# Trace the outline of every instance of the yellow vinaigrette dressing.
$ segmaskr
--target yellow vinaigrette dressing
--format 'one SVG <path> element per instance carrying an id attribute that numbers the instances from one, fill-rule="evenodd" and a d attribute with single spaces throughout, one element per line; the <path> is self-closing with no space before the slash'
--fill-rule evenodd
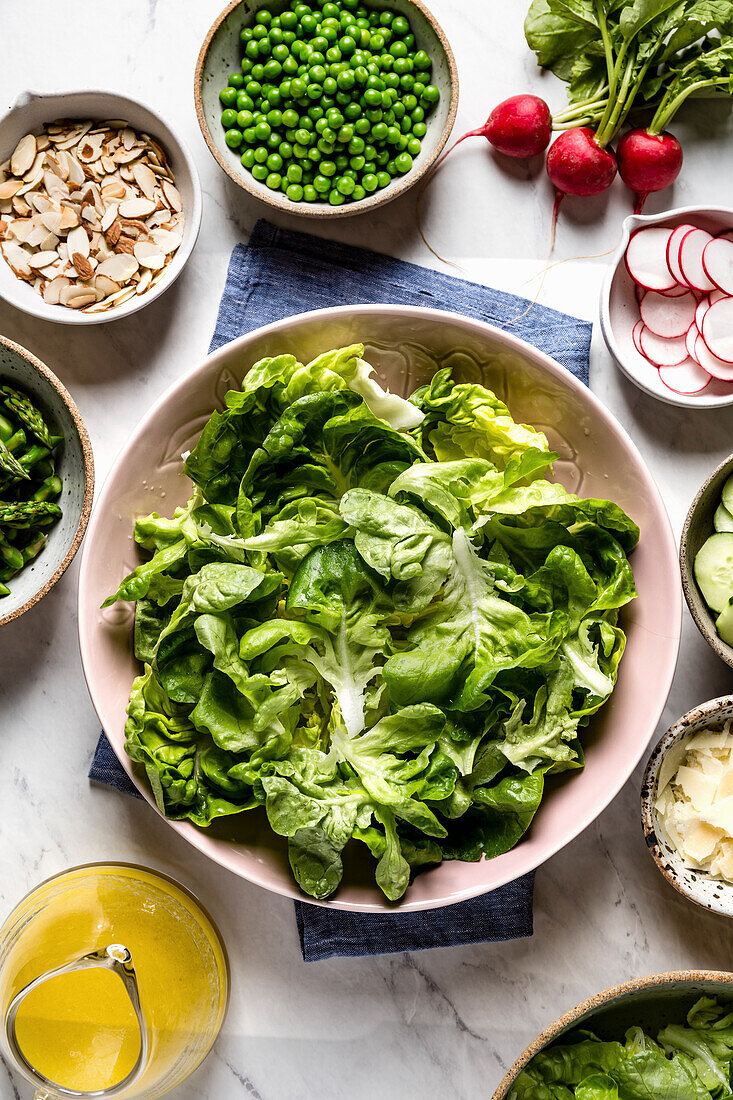
<path id="1" fill-rule="evenodd" d="M 184 1081 L 207 1054 L 221 1026 L 228 998 L 228 969 L 224 949 L 215 927 L 193 897 L 168 879 L 140 868 L 106 863 L 75 869 L 39 886 L 20 904 L 0 931 L 0 1005 L 4 1022 L 13 997 L 44 974 L 115 944 L 125 946 L 131 954 L 150 1049 L 141 1074 L 114 1095 L 154 1099 Z M 133 1071 L 141 1051 L 140 1025 L 124 983 L 114 971 L 97 967 L 54 975 L 30 991 L 19 1003 L 15 1020 L 15 1044 L 38 1078 L 21 1066 L 36 1086 L 44 1078 L 62 1088 L 84 1092 L 114 1088 Z"/>

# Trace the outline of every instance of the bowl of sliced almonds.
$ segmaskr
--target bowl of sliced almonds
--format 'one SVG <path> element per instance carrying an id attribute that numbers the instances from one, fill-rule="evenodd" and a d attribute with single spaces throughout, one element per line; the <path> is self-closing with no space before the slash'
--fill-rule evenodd
<path id="1" fill-rule="evenodd" d="M 93 324 L 128 316 L 157 298 L 177 278 L 193 249 L 200 229 L 202 206 L 200 183 L 194 161 L 180 138 L 149 108 L 130 98 L 106 92 L 75 92 L 46 95 L 26 91 L 0 121 L 0 296 L 21 310 L 41 318 L 67 324 Z"/>

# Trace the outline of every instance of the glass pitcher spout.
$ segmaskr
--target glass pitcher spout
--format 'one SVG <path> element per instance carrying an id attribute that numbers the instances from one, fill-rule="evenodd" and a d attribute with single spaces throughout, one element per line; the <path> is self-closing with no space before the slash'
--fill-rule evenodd
<path id="1" fill-rule="evenodd" d="M 67 1098 L 113 1097 L 130 1088 L 139 1080 L 148 1062 L 150 1047 L 149 1031 L 140 1003 L 139 989 L 131 952 L 123 944 L 111 944 L 103 949 L 86 954 L 75 961 L 45 972 L 21 989 L 9 1004 L 5 1017 L 5 1037 L 11 1052 L 37 1085 L 35 1100 L 61 1100 Z M 125 1077 L 113 1086 L 98 1090 L 84 1091 L 68 1088 L 48 1079 L 26 1057 L 18 1041 L 16 1027 L 18 1012 L 24 1000 L 41 985 L 56 977 L 94 968 L 110 970 L 121 980 L 136 1017 L 140 1034 L 140 1044 L 138 1056 L 132 1068 Z"/>

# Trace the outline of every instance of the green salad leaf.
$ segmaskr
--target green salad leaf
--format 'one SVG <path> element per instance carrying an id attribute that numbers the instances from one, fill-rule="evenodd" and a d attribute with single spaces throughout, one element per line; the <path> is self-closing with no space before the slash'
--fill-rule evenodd
<path id="1" fill-rule="evenodd" d="M 356 345 L 331 351 L 304 365 L 289 354 L 261 360 L 212 415 L 184 466 L 195 486 L 190 501 L 167 518 L 154 514 L 137 519 L 134 537 L 145 558 L 109 598 L 136 602 L 134 649 L 144 668 L 132 688 L 126 728 L 127 752 L 145 769 L 161 812 L 206 827 L 219 818 L 259 808 L 275 834 L 286 839 L 294 878 L 310 897 L 329 898 L 343 877 L 346 845 L 357 841 L 376 859 L 375 879 L 387 898 L 399 900 L 415 873 L 446 858 L 468 860 L 497 856 L 519 843 L 541 805 L 547 775 L 583 767 L 582 731 L 613 690 L 625 640 L 617 615 L 636 594 L 629 555 L 639 531 L 621 509 L 608 501 L 580 499 L 546 478 L 556 457 L 542 432 L 515 422 L 505 404 L 479 384 L 457 382 L 443 369 L 407 400 L 382 389 Z"/>

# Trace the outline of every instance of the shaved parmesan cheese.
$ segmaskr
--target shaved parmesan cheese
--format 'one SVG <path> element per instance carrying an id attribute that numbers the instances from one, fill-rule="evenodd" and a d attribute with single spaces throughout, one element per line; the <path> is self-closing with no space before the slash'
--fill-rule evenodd
<path id="1" fill-rule="evenodd" d="M 655 806 L 661 828 L 688 868 L 704 871 L 733 883 L 733 736 L 728 721 L 723 728 L 705 730 L 673 746 L 667 754 L 660 768 Z"/>

